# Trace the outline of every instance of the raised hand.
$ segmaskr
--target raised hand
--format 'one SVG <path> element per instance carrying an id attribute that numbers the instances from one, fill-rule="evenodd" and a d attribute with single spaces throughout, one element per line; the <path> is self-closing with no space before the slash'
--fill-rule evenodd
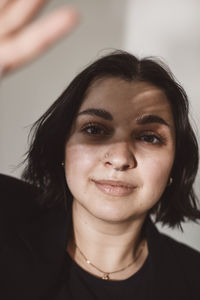
<path id="1" fill-rule="evenodd" d="M 34 22 L 30 23 L 31 20 L 47 1 L 48 0 L 0 0 L 0 71 L 4 74 L 17 68 L 31 60 L 44 51 L 51 45 L 57 41 L 57 40 L 70 32 L 77 23 L 78 19 L 78 13 L 73 9 L 65 6 Z"/>

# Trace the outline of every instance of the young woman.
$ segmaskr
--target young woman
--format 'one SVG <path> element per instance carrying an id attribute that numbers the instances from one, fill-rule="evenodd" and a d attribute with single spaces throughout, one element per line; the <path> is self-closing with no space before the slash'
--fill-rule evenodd
<path id="1" fill-rule="evenodd" d="M 1 240 L 0 271 L 2 280 L 1 293 L 3 299 L 170 299 L 198 299 L 200 291 L 199 285 L 200 253 L 158 232 L 150 216 L 163 223 L 172 227 L 179 226 L 186 218 L 194 221 L 200 219 L 200 213 L 197 207 L 197 200 L 193 191 L 193 183 L 198 169 L 198 149 L 196 139 L 188 120 L 188 100 L 183 88 L 178 85 L 168 70 L 160 63 L 150 59 L 138 59 L 132 55 L 121 51 L 117 51 L 98 60 L 82 71 L 43 116 L 35 123 L 32 140 L 27 156 L 27 164 L 23 174 L 23 181 L 4 176 L 0 176 L 1 192 Z"/>

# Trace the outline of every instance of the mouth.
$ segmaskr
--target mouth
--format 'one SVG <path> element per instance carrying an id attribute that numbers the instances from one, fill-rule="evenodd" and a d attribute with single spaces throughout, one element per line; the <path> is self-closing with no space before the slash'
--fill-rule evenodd
<path id="1" fill-rule="evenodd" d="M 97 188 L 104 193 L 108 195 L 114 196 L 118 196 L 118 197 L 122 196 L 126 196 L 131 194 L 136 188 L 136 186 L 134 186 L 125 182 L 121 181 L 107 180 L 92 180 Z"/>

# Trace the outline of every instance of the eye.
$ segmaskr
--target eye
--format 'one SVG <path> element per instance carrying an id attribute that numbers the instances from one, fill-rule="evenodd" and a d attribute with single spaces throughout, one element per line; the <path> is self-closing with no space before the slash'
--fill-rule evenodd
<path id="1" fill-rule="evenodd" d="M 163 138 L 154 134 L 144 134 L 142 135 L 141 135 L 138 139 L 144 142 L 155 145 L 156 144 L 160 144 L 160 145 L 164 143 L 163 139 L 161 139 Z"/>
<path id="2" fill-rule="evenodd" d="M 98 136 L 96 137 L 101 136 L 107 135 L 109 134 L 109 130 L 102 125 L 97 123 L 90 123 L 82 127 L 81 131 L 90 136 Z"/>

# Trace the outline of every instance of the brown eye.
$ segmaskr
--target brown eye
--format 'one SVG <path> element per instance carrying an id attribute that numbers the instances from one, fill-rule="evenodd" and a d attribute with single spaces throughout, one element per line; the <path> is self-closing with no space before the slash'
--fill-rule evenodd
<path id="1" fill-rule="evenodd" d="M 107 129 L 102 126 L 98 124 L 89 124 L 87 125 L 81 129 L 81 131 L 90 136 L 101 136 L 108 135 L 109 133 Z"/>
<path id="2" fill-rule="evenodd" d="M 162 138 L 157 136 L 154 134 L 145 134 L 141 136 L 140 136 L 139 140 L 140 138 L 140 140 L 150 144 L 163 144 Z"/>

